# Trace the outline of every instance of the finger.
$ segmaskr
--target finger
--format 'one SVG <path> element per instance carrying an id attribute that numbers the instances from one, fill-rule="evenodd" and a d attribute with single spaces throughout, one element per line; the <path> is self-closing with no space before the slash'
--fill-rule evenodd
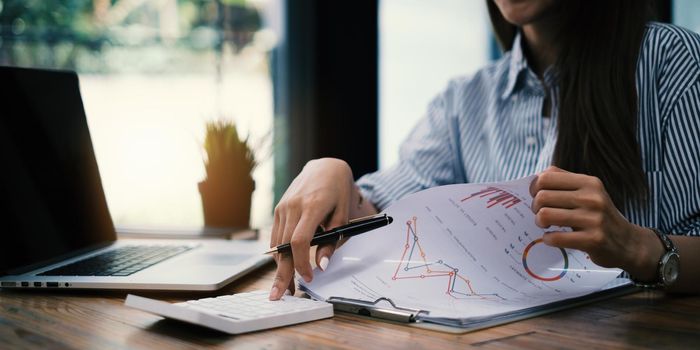
<path id="1" fill-rule="evenodd" d="M 532 210 L 536 214 L 542 207 L 547 207 L 569 209 L 574 209 L 579 207 L 576 199 L 577 191 L 568 191 L 546 190 L 541 190 L 533 197 Z"/>
<path id="2" fill-rule="evenodd" d="M 584 228 L 593 227 L 600 222 L 596 221 L 599 214 L 578 209 L 567 209 L 544 207 L 539 210 L 535 216 L 535 222 L 539 227 L 544 228 L 552 226 L 566 226 L 574 228 Z"/>
<path id="3" fill-rule="evenodd" d="M 297 213 L 294 209 L 293 211 L 288 204 L 283 204 L 282 206 L 278 206 L 276 210 L 278 214 L 276 220 L 279 220 L 278 228 L 276 233 L 275 242 L 274 241 L 275 246 L 290 242 L 288 237 L 285 237 L 285 233 L 289 231 L 290 229 L 289 225 L 294 223 Z M 291 236 L 291 232 L 289 235 Z"/>
<path id="4" fill-rule="evenodd" d="M 546 172 L 553 172 L 568 173 L 572 173 L 570 172 L 553 165 L 550 166 L 543 171 Z"/>
<path id="5" fill-rule="evenodd" d="M 288 209 L 279 211 L 279 219 L 280 225 L 277 232 L 273 247 L 289 242 L 291 234 L 287 232 L 296 225 L 294 212 L 291 212 L 291 214 Z M 279 272 L 281 268 L 287 269 L 291 270 L 290 275 L 291 275 L 285 284 L 280 283 L 278 287 L 280 296 L 284 293 L 285 285 L 290 283 L 293 279 L 293 274 L 294 274 L 292 258 L 291 254 L 284 253 L 282 254 L 275 254 L 274 256 L 278 267 L 277 271 Z"/>
<path id="6" fill-rule="evenodd" d="M 335 251 L 336 250 L 339 248 L 348 241 L 351 237 L 347 237 L 338 241 L 335 247 Z"/>
<path id="7" fill-rule="evenodd" d="M 325 271 L 333 253 L 350 239 L 350 237 L 348 237 L 340 240 L 335 243 L 319 245 L 316 252 L 316 263 L 322 271 Z"/>
<path id="8" fill-rule="evenodd" d="M 269 297 L 270 300 L 279 300 L 284 294 L 285 290 L 289 289 L 290 283 L 293 291 L 293 281 L 294 271 L 291 256 L 288 254 L 276 254 L 277 265 L 277 269 Z"/>
<path id="9" fill-rule="evenodd" d="M 271 232 L 270 247 L 271 248 L 273 248 L 279 245 L 279 241 L 281 240 L 281 230 L 280 232 L 281 226 L 281 215 L 280 211 L 282 211 L 278 208 L 275 208 L 274 213 L 274 220 Z"/>
<path id="10" fill-rule="evenodd" d="M 531 182 L 530 189 L 531 195 L 535 196 L 539 191 L 544 189 L 551 190 L 562 190 L 569 191 L 578 189 L 582 187 L 587 183 L 590 176 L 579 174 L 560 171 L 546 171 L 537 175 L 537 177 Z"/>
<path id="11" fill-rule="evenodd" d="M 326 271 L 331 255 L 334 253 L 337 243 L 331 243 L 327 244 L 319 245 L 316 251 L 316 264 L 322 271 Z"/>
<path id="12" fill-rule="evenodd" d="M 574 231 L 572 232 L 548 232 L 543 237 L 543 242 L 548 245 L 553 247 L 574 249 L 587 252 L 592 248 L 594 244 L 592 235 L 590 233 L 582 231 Z"/>
<path id="13" fill-rule="evenodd" d="M 336 243 L 320 245 L 316 251 L 316 263 L 323 272 L 327 268 L 330 258 L 336 247 L 341 245 L 346 240 L 342 240 L 342 242 L 336 242 Z M 349 220 L 349 207 L 344 203 L 337 206 L 328 220 L 327 219 L 326 227 L 333 228 L 347 224 Z"/>
<path id="14" fill-rule="evenodd" d="M 309 213 L 309 214 L 302 216 L 295 228 L 295 230 L 290 241 L 293 255 L 294 267 L 296 270 L 306 282 L 310 282 L 313 277 L 309 256 L 310 242 L 320 219 L 316 217 L 313 213 Z"/>
<path id="15" fill-rule="evenodd" d="M 564 170 L 555 166 L 550 166 L 542 172 L 540 174 L 547 172 L 568 172 Z M 534 197 L 536 193 L 534 188 L 536 180 L 538 179 L 539 175 L 539 173 L 531 182 L 529 188 L 531 195 Z"/>
<path id="16" fill-rule="evenodd" d="M 349 221 L 349 207 L 347 203 L 340 203 L 333 211 L 331 216 L 329 218 L 326 223 L 326 227 L 330 229 L 347 224 Z"/>
<path id="17" fill-rule="evenodd" d="M 297 210 L 292 209 L 288 209 L 284 218 L 281 218 L 282 222 L 284 222 L 284 226 L 281 232 L 282 236 L 281 240 L 276 244 L 290 243 L 293 236 L 294 230 L 295 230 L 301 215 Z"/>

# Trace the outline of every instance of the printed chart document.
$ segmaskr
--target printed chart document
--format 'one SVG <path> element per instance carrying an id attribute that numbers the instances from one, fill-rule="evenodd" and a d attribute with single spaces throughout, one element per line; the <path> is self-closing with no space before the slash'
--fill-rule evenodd
<path id="1" fill-rule="evenodd" d="M 460 184 L 436 187 L 406 196 L 384 211 L 394 219 L 392 224 L 352 238 L 335 252 L 326 271 L 315 270 L 312 283 L 300 281 L 301 289 L 317 299 L 342 298 L 372 303 L 381 298 L 390 299 L 398 307 L 423 310 L 415 320 L 459 327 L 481 327 L 529 317 L 565 307 L 619 284 L 621 270 L 603 268 L 594 264 L 584 252 L 547 246 L 541 240 L 546 231 L 569 231 L 569 228 L 551 227 L 545 230 L 537 226 L 531 207 L 532 197 L 528 190 L 534 175 L 509 182 L 482 184 Z"/>

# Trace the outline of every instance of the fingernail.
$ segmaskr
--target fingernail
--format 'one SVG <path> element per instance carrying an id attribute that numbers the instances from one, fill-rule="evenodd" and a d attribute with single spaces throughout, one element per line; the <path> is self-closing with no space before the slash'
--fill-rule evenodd
<path id="1" fill-rule="evenodd" d="M 328 265 L 329 261 L 328 257 L 324 256 L 320 259 L 319 264 L 319 268 L 323 271 L 325 271 Z"/>
<path id="2" fill-rule="evenodd" d="M 269 297 L 270 300 L 277 299 L 278 297 L 279 292 L 279 288 L 277 286 L 273 286 L 273 287 L 271 290 Z"/>

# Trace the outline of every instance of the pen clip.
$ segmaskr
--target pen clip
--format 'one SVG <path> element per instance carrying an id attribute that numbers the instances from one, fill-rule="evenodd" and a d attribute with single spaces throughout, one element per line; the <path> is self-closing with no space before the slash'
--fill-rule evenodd
<path id="1" fill-rule="evenodd" d="M 382 218 L 388 218 L 387 214 L 376 214 L 372 215 L 349 220 L 347 224 L 336 227 L 332 229 L 327 230 L 323 230 L 323 226 L 319 225 L 313 236 L 317 236 L 330 233 L 349 226 L 371 220 Z M 342 234 L 338 240 L 342 239 L 343 235 Z"/>
<path id="2" fill-rule="evenodd" d="M 357 218 L 351 219 L 348 222 L 349 224 L 372 219 L 376 218 L 385 217 L 388 215 L 383 213 L 377 213 L 379 214 L 375 214 Z"/>

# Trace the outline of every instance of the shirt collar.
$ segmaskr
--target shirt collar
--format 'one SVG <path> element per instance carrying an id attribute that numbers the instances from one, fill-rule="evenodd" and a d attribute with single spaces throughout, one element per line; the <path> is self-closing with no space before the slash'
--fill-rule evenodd
<path id="1" fill-rule="evenodd" d="M 521 72 L 527 69 L 527 63 L 521 45 L 521 33 L 518 31 L 513 41 L 513 44 L 510 53 L 510 60 L 508 68 L 508 74 L 505 88 L 502 95 L 504 99 L 510 96 L 515 88 L 519 76 Z"/>

